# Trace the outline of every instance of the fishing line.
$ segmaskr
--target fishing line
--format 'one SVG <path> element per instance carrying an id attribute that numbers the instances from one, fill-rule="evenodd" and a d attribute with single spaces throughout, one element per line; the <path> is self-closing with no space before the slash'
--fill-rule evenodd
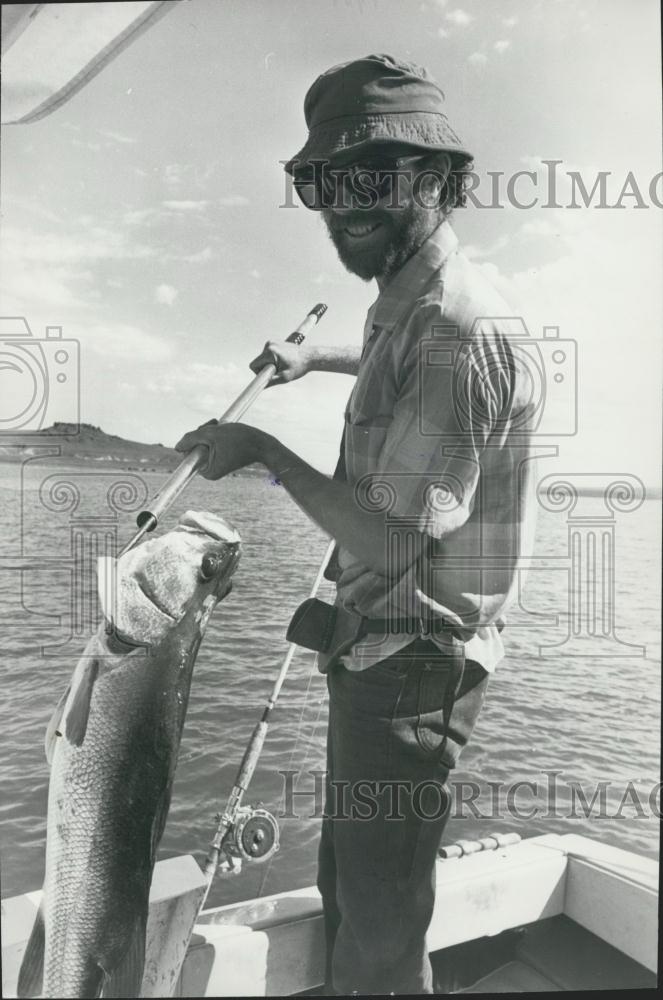
<path id="1" fill-rule="evenodd" d="M 291 771 L 299 743 L 300 735 L 303 724 L 303 717 L 306 710 L 313 677 L 317 672 L 315 668 L 316 662 L 314 657 L 310 671 L 306 694 L 302 708 L 294 747 L 292 751 L 287 771 Z M 305 768 L 320 719 L 322 708 L 326 699 L 322 697 L 316 718 L 312 726 L 311 732 L 306 745 L 306 755 L 299 769 L 299 776 L 294 786 L 293 793 L 296 794 L 301 774 Z M 268 860 L 257 893 L 257 897 L 261 897 L 271 870 L 275 855 L 272 855 Z M 282 802 L 285 807 L 285 789 L 284 789 Z"/>
<path id="2" fill-rule="evenodd" d="M 199 906 L 195 920 L 204 907 L 222 857 L 225 871 L 238 873 L 243 860 L 262 860 L 269 861 L 278 848 L 278 829 L 275 818 L 265 810 L 242 806 L 242 802 L 258 762 L 267 734 L 270 716 L 276 704 L 296 649 L 296 644 L 290 643 L 260 720 L 254 729 L 240 765 L 224 811 L 218 817 L 217 828 L 206 859 L 204 870 L 206 881 L 205 891 Z M 309 598 L 315 597 L 322 581 L 324 572 L 334 547 L 332 540 L 328 545 L 317 573 Z"/>
<path id="3" fill-rule="evenodd" d="M 304 717 L 308 707 L 313 679 L 317 673 L 316 666 L 316 657 L 314 656 L 311 662 L 306 689 L 303 699 L 293 747 L 291 752 L 287 770 L 291 772 L 293 763 L 298 752 L 302 730 L 304 726 Z M 306 755 L 300 769 L 300 776 L 306 764 L 320 719 L 321 712 L 326 699 L 324 694 L 319 704 L 316 718 L 312 726 L 311 732 L 305 747 Z M 316 596 L 324 575 L 324 571 L 328 563 L 334 548 L 333 540 L 329 545 L 321 565 L 310 595 L 312 597 Z M 272 855 L 267 861 L 262 879 L 256 897 L 261 897 L 263 893 L 267 879 L 269 876 L 275 855 Z M 282 802 L 285 806 L 285 791 L 284 789 Z M 299 778 L 294 787 L 295 793 L 299 782 Z"/>

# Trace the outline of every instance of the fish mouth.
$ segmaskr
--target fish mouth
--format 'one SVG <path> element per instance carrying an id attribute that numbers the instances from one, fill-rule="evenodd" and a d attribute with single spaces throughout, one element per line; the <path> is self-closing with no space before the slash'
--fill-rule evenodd
<path id="1" fill-rule="evenodd" d="M 101 556 L 98 561 L 98 592 L 103 615 L 125 641 L 146 644 L 160 640 L 166 633 L 180 624 L 191 608 L 195 609 L 209 594 L 218 602 L 230 591 L 230 581 L 240 557 L 241 541 L 239 533 L 221 517 L 205 512 L 187 511 L 180 519 L 175 529 L 158 539 L 151 539 L 117 559 Z"/>
<path id="2" fill-rule="evenodd" d="M 220 593 L 220 600 L 226 597 L 232 588 L 232 583 L 231 579 L 233 575 L 239 560 L 241 552 L 241 543 L 238 541 L 227 543 L 227 550 L 219 576 L 219 580 L 224 586 Z"/>
<path id="3" fill-rule="evenodd" d="M 205 535 L 215 540 L 231 544 L 239 544 L 240 537 L 234 526 L 219 516 L 208 512 L 204 512 L 188 510 L 180 518 L 176 530 Z"/>
<path id="4" fill-rule="evenodd" d="M 225 597 L 231 588 L 230 580 L 240 556 L 240 542 L 230 541 L 214 538 L 222 543 L 207 553 L 218 557 L 218 563 L 212 576 L 208 578 L 202 575 L 202 570 L 198 569 L 198 584 L 209 584 L 212 593 L 216 593 L 218 599 Z M 136 586 L 147 602 L 172 625 L 178 624 L 187 613 L 188 601 L 181 602 L 167 587 L 157 590 L 143 573 L 137 573 L 135 577 Z M 210 536 L 208 531 L 187 526 L 186 532 L 209 540 Z M 174 597 L 174 602 L 169 598 Z"/>
<path id="5" fill-rule="evenodd" d="M 164 603 L 158 599 L 156 595 L 150 588 L 146 586 L 144 580 L 137 578 L 136 581 L 138 588 L 148 601 L 162 614 L 168 618 L 175 624 L 178 620 Z"/>

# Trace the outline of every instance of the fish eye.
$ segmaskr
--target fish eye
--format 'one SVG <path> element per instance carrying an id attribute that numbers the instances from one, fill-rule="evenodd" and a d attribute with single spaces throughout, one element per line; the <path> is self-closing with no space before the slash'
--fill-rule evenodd
<path id="1" fill-rule="evenodd" d="M 203 557 L 200 570 L 203 580 L 209 580 L 213 578 L 217 572 L 221 561 L 219 555 L 212 553 L 208 553 Z"/>

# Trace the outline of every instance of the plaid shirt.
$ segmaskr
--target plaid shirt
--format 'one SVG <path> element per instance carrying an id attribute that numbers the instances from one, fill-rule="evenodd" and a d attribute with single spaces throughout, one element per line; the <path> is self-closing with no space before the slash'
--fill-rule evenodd
<path id="1" fill-rule="evenodd" d="M 416 634 L 368 635 L 343 660 L 348 669 L 360 670 L 408 645 L 431 618 L 445 620 L 465 643 L 466 656 L 491 671 L 504 654 L 500 634 L 504 612 L 518 587 L 521 557 L 531 553 L 534 525 L 534 477 L 530 437 L 537 410 L 528 374 L 514 351 L 513 335 L 522 341 L 524 327 L 480 272 L 457 250 L 458 239 L 445 221 L 382 291 L 367 315 L 359 373 L 345 413 L 345 471 L 360 506 L 385 516 L 385 545 L 402 552 L 417 532 L 427 538 L 425 553 L 398 576 L 374 572 L 341 547 L 338 554 L 337 601 L 347 609 L 372 619 L 407 618 L 423 626 Z M 444 636 L 433 639 L 442 648 L 454 639 Z"/>

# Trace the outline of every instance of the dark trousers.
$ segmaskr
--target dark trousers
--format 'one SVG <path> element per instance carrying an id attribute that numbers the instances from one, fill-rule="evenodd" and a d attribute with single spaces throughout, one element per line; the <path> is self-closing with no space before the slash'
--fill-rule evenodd
<path id="1" fill-rule="evenodd" d="M 400 652 L 358 673 L 337 664 L 329 668 L 328 681 L 330 699 L 327 756 L 327 794 L 319 854 L 318 886 L 323 899 L 327 948 L 326 992 L 347 994 L 432 993 L 432 976 L 425 938 L 432 914 L 435 895 L 435 860 L 451 802 L 446 781 L 473 729 L 484 698 L 488 675 L 479 665 L 468 660 L 450 715 L 447 686 L 458 678 L 459 658 L 464 656 L 462 643 L 445 655 L 429 640 L 418 639 Z"/>

